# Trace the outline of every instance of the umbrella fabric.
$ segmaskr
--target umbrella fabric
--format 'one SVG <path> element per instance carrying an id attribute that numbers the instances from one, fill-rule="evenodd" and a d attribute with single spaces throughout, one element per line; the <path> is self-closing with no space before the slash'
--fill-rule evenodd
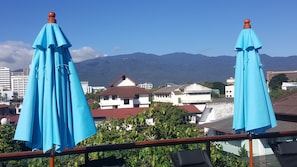
<path id="1" fill-rule="evenodd" d="M 32 46 L 35 49 L 31 64 L 27 87 L 20 116 L 14 138 L 16 140 L 26 141 L 26 145 L 34 150 L 40 149 L 44 152 L 54 148 L 57 152 L 61 152 L 66 148 L 74 148 L 76 144 L 96 133 L 96 129 L 92 115 L 81 86 L 75 67 L 68 49 L 71 45 L 60 28 L 57 23 L 47 23 L 41 30 Z"/>
<path id="2" fill-rule="evenodd" d="M 237 53 L 235 71 L 235 88 L 234 107 L 233 128 L 236 133 L 245 132 L 256 134 L 264 133 L 267 129 L 275 127 L 277 125 L 275 116 L 271 101 L 269 96 L 265 78 L 258 52 L 262 47 L 262 45 L 255 33 L 251 28 L 246 28 L 241 31 L 235 46 Z"/>

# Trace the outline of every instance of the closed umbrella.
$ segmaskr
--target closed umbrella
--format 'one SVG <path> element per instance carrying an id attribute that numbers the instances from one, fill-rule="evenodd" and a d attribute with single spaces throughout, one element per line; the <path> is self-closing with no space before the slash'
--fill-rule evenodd
<path id="1" fill-rule="evenodd" d="M 250 20 L 246 19 L 244 22 L 244 29 L 240 33 L 235 46 L 237 53 L 235 71 L 235 85 L 233 127 L 236 133 L 240 133 L 242 132 L 250 134 L 258 134 L 265 133 L 266 130 L 277 126 L 276 120 L 270 97 L 269 98 L 268 90 L 263 70 L 258 51 L 262 48 L 262 44 L 253 30 L 251 29 Z M 250 150 L 250 156 L 252 159 L 252 150 Z M 252 148 L 250 143 L 250 149 Z"/>
<path id="2" fill-rule="evenodd" d="M 67 148 L 70 149 L 74 148 L 78 143 L 96 133 L 96 128 L 78 76 L 68 48 L 72 46 L 56 22 L 55 16 L 55 12 L 50 12 L 49 15 L 48 23 L 43 26 L 33 44 L 34 53 L 30 67 L 28 82 L 20 115 L 15 134 L 14 139 L 17 140 L 25 141 L 27 146 L 35 150 L 42 150 L 46 152 L 53 149 L 57 152 L 61 152 Z"/>

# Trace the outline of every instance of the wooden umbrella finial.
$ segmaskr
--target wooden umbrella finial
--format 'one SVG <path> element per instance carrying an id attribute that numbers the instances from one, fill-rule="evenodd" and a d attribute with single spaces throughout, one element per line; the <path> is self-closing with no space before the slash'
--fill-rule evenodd
<path id="1" fill-rule="evenodd" d="M 250 20 L 249 19 L 245 19 L 244 22 L 244 29 L 251 28 Z"/>
<path id="2" fill-rule="evenodd" d="M 55 12 L 49 12 L 48 15 L 49 19 L 48 17 L 48 23 L 56 23 L 55 14 Z"/>

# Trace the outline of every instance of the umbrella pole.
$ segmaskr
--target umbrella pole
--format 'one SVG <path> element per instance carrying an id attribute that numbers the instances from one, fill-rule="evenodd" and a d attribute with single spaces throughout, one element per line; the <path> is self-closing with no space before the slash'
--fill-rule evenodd
<path id="1" fill-rule="evenodd" d="M 50 160 L 50 167 L 54 167 L 54 158 L 55 157 L 51 156 L 49 162 Z"/>
<path id="2" fill-rule="evenodd" d="M 250 133 L 249 138 L 249 152 L 250 156 L 249 154 L 250 158 L 249 159 L 250 167 L 254 167 L 253 156 L 253 148 L 252 137 Z"/>
<path id="3" fill-rule="evenodd" d="M 50 157 L 49 161 L 49 165 L 50 167 L 54 167 L 54 149 L 51 149 Z"/>

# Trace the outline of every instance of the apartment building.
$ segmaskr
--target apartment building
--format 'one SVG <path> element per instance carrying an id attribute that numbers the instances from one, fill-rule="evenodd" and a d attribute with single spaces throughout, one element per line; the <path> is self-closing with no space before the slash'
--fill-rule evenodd
<path id="1" fill-rule="evenodd" d="M 171 103 L 178 106 L 185 105 L 195 105 L 200 111 L 204 111 L 207 102 L 211 102 L 211 95 L 212 89 L 203 86 L 195 83 L 193 84 L 175 85 L 171 86 L 167 86 L 159 89 L 153 92 L 153 101 L 156 102 L 166 102 Z"/>
<path id="2" fill-rule="evenodd" d="M 225 87 L 225 97 L 228 98 L 234 98 L 234 87 L 235 79 L 232 77 L 231 77 L 227 79 L 226 82 L 227 85 Z"/>
<path id="3" fill-rule="evenodd" d="M 143 83 L 136 85 L 141 88 L 148 89 L 152 89 L 153 88 L 153 84 L 151 83 Z"/>
<path id="4" fill-rule="evenodd" d="M 11 76 L 11 89 L 12 91 L 17 93 L 18 97 L 20 98 L 24 97 L 26 89 L 26 87 L 28 83 L 28 75 L 27 75 L 23 73 L 17 73 L 19 74 L 15 74 Z"/>
<path id="5" fill-rule="evenodd" d="M 149 107 L 150 103 L 149 98 L 150 92 L 142 88 L 137 87 L 135 82 L 125 75 L 123 75 L 119 77 L 106 89 L 99 94 L 100 98 L 100 108 L 103 109 L 128 108 L 136 108 Z"/>
<path id="6" fill-rule="evenodd" d="M 6 67 L 0 67 L 0 87 L 5 90 L 11 90 L 11 72 L 10 68 Z"/>

